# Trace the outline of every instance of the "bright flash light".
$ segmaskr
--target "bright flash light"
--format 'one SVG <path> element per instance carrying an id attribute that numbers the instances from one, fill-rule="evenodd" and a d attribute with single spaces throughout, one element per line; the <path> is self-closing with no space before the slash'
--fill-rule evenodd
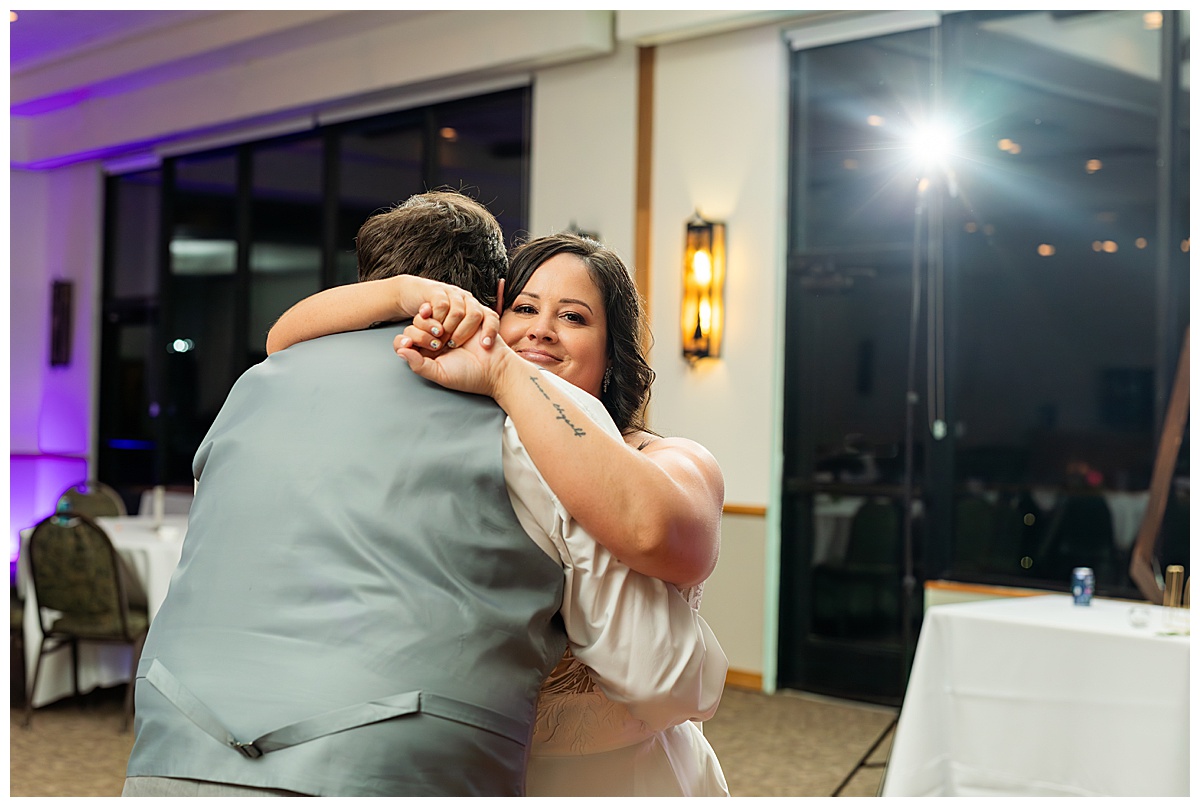
<path id="1" fill-rule="evenodd" d="M 946 127 L 939 124 L 930 124 L 915 130 L 910 143 L 910 147 L 916 159 L 924 166 L 930 166 L 944 163 L 951 151 L 953 140 L 950 132 Z"/>

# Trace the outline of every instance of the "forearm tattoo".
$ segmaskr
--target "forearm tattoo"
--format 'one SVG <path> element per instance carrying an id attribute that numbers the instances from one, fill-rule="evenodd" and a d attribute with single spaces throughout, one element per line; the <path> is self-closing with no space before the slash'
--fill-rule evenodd
<path id="1" fill-rule="evenodd" d="M 561 405 L 552 400 L 541 385 L 537 377 L 530 375 L 530 380 L 547 401 L 549 401 L 558 413 L 557 420 L 562 420 L 572 431 L 575 436 L 581 437 L 586 434 L 585 430 L 575 425 L 567 416 Z"/>

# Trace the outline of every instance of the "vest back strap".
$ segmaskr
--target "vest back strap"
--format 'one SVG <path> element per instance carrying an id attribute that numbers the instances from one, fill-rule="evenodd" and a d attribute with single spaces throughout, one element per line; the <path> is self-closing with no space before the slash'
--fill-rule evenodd
<path id="1" fill-rule="evenodd" d="M 250 759 L 255 759 L 267 753 L 342 731 L 415 713 L 424 713 L 486 730 L 525 745 L 528 739 L 526 728 L 518 721 L 488 709 L 451 698 L 421 691 L 410 691 L 330 711 L 268 732 L 253 740 L 238 740 L 203 702 L 187 689 L 158 659 L 154 659 L 146 673 L 145 680 L 154 687 L 179 711 L 216 740 Z"/>

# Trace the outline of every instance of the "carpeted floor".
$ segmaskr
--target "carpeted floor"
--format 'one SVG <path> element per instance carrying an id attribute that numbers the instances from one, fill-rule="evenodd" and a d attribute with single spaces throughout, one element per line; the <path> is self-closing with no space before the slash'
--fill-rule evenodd
<path id="1" fill-rule="evenodd" d="M 716 716 L 705 725 L 705 732 L 720 759 L 733 796 L 832 796 L 845 783 L 838 796 L 876 796 L 890 744 L 890 727 L 896 710 L 790 692 L 769 695 L 728 687 Z M 10 796 L 119 796 L 126 762 L 132 746 L 132 732 L 120 733 L 123 687 L 92 692 L 77 701 L 69 699 L 35 710 L 30 729 L 22 727 L 23 709 L 12 708 L 10 718 Z M 855 766 L 885 732 L 889 735 L 856 774 Z"/>

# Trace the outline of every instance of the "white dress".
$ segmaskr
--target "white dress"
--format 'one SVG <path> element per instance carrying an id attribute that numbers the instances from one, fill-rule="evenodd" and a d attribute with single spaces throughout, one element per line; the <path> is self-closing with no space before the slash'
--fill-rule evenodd
<path id="1" fill-rule="evenodd" d="M 593 681 L 586 667 L 569 652 L 542 685 L 526 784 L 528 797 L 576 796 L 729 796 L 722 769 L 698 722 L 686 721 L 661 731 L 651 731 L 622 705 L 609 700 Z M 694 610 L 699 608 L 701 586 L 682 592 Z"/>

